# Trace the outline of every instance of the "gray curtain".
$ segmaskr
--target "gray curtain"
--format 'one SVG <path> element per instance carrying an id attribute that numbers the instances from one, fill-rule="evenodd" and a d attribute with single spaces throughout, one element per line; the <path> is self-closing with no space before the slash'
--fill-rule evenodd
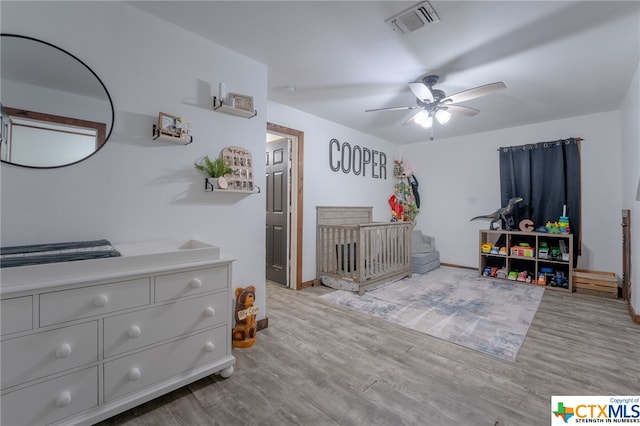
<path id="1" fill-rule="evenodd" d="M 509 199 L 515 197 L 521 197 L 525 199 L 519 204 L 514 216 L 516 227 L 523 218 L 532 220 L 536 228 L 545 225 L 547 221 L 555 222 L 562 215 L 565 204 L 574 245 L 573 250 L 574 256 L 573 263 L 575 268 L 580 246 L 581 216 L 580 212 L 581 200 L 580 165 L 580 139 L 571 138 L 561 140 L 518 146 L 499 148 L 501 198 L 502 206 L 506 205 Z"/>

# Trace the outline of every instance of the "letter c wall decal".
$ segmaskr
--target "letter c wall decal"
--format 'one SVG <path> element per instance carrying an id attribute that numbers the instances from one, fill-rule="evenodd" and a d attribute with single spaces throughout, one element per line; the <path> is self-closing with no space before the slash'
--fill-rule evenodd
<path id="1" fill-rule="evenodd" d="M 335 148 L 338 152 L 340 151 L 340 147 L 339 142 L 337 139 L 331 139 L 329 145 L 329 159 L 330 167 L 332 171 L 336 172 L 340 170 L 340 162 L 338 159 L 338 164 L 334 166 L 333 159 L 333 148 L 335 144 Z"/>

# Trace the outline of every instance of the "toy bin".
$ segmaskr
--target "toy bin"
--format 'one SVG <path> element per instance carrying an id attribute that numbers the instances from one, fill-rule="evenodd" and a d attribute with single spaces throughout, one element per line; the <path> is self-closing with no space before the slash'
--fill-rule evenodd
<path id="1" fill-rule="evenodd" d="M 573 275 L 574 283 L 574 287 L 578 293 L 589 294 L 605 297 L 614 298 L 618 298 L 618 282 L 617 275 L 612 272 L 597 271 L 582 269 L 575 269 Z"/>

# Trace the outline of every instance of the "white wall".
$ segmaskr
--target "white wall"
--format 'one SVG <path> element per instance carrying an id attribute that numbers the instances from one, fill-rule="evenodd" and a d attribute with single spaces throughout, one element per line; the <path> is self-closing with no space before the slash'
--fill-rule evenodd
<path id="1" fill-rule="evenodd" d="M 204 176 L 192 168 L 194 161 L 206 154 L 216 156 L 224 146 L 238 145 L 248 148 L 256 160 L 254 173 L 258 186 L 264 186 L 264 147 L 267 74 L 265 66 L 120 2 L 3 2 L 1 18 L 3 32 L 26 35 L 50 42 L 76 55 L 97 73 L 111 94 L 116 112 L 114 132 L 104 148 L 86 161 L 61 169 L 36 170 L 1 164 L 1 244 L 8 245 L 107 238 L 114 243 L 195 238 L 220 246 L 225 256 L 235 257 L 233 286 L 256 285 L 260 319 L 265 316 L 265 287 L 264 194 L 241 195 L 204 192 Z M 250 120 L 214 112 L 207 106 L 220 81 L 227 83 L 227 90 L 252 95 L 259 115 Z M 192 124 L 194 143 L 183 147 L 151 140 L 152 125 L 160 112 L 187 117 Z"/>
<path id="2" fill-rule="evenodd" d="M 622 120 L 622 209 L 631 209 L 631 240 L 632 270 L 631 274 L 632 284 L 632 303 L 635 313 L 640 315 L 640 201 L 635 200 L 640 182 L 640 122 L 638 118 L 640 114 L 640 62 L 621 108 Z"/>
<path id="3" fill-rule="evenodd" d="M 304 132 L 304 177 L 303 244 L 302 281 L 315 279 L 316 206 L 373 206 L 373 221 L 390 221 L 390 207 L 386 201 L 392 195 L 395 182 L 393 178 L 393 160 L 397 158 L 398 146 L 389 142 L 311 115 L 275 102 L 269 101 L 268 106 L 267 121 Z M 367 167 L 366 176 L 331 171 L 329 160 L 329 141 L 334 138 L 341 142 L 348 142 L 352 147 L 357 145 L 386 153 L 387 162 L 387 180 L 372 178 L 371 169 Z"/>
<path id="4" fill-rule="evenodd" d="M 443 262 L 476 267 L 478 231 L 488 224 L 468 219 L 494 210 L 500 205 L 497 148 L 574 136 L 582 137 L 583 219 L 583 254 L 578 266 L 621 273 L 620 207 L 633 208 L 634 241 L 639 241 L 640 221 L 638 203 L 634 201 L 640 158 L 638 121 L 640 92 L 637 71 L 622 112 L 611 112 L 402 147 L 266 100 L 267 70 L 264 66 L 120 2 L 1 2 L 2 32 L 28 35 L 56 44 L 79 57 L 98 74 L 110 92 L 116 108 L 115 131 L 104 149 L 86 161 L 70 167 L 50 170 L 32 170 L 1 164 L 1 244 L 6 245 L 102 238 L 118 243 L 175 238 L 197 238 L 221 246 L 224 254 L 238 259 L 234 268 L 234 286 L 257 285 L 260 317 L 264 317 L 264 194 L 243 195 L 203 193 L 202 176 L 192 169 L 193 161 L 205 154 L 216 155 L 226 145 L 240 145 L 250 149 L 256 159 L 263 157 L 266 120 L 305 132 L 303 281 L 315 279 L 315 207 L 319 205 L 373 205 L 375 221 L 389 219 L 388 198 L 393 191 L 392 161 L 401 156 L 419 179 L 422 204 L 416 227 L 436 237 Z M 333 171 L 329 167 L 329 140 L 333 138 L 387 153 L 387 181 Z M 192 124 L 195 143 L 185 146 L 172 146 L 150 140 L 151 127 L 160 111 L 188 117 Z M 259 115 L 251 121 L 210 111 L 207 104 L 221 80 L 229 90 L 253 95 Z M 634 307 L 640 312 L 640 292 L 637 285 L 640 268 L 640 251 L 634 245 Z M 263 186 L 264 162 L 254 161 L 257 184 Z"/>
<path id="5" fill-rule="evenodd" d="M 403 157 L 413 159 L 413 166 L 420 181 L 421 209 L 417 225 L 424 233 L 435 236 L 442 262 L 475 267 L 478 261 L 478 230 L 487 228 L 489 223 L 481 220 L 470 222 L 471 217 L 490 213 L 500 207 L 499 166 L 498 147 L 519 145 L 571 137 L 583 137 L 581 154 L 583 243 L 578 267 L 621 273 L 621 231 L 620 227 L 621 181 L 620 163 L 621 153 L 620 114 L 616 112 L 604 113 L 505 129 L 469 136 L 439 140 L 404 146 L 402 150 Z M 453 119 L 448 125 L 455 125 Z"/>

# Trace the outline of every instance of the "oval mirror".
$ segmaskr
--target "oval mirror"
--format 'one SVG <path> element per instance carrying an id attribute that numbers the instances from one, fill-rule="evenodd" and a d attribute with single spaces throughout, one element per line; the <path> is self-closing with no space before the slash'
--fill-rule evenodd
<path id="1" fill-rule="evenodd" d="M 1 95 L 0 160 L 14 165 L 36 168 L 52 168 L 70 165 L 88 158 L 104 146 L 112 131 L 114 118 L 114 109 L 110 95 L 101 80 L 86 64 L 70 53 L 49 43 L 29 37 L 11 34 L 1 34 L 0 39 L 0 91 Z"/>

